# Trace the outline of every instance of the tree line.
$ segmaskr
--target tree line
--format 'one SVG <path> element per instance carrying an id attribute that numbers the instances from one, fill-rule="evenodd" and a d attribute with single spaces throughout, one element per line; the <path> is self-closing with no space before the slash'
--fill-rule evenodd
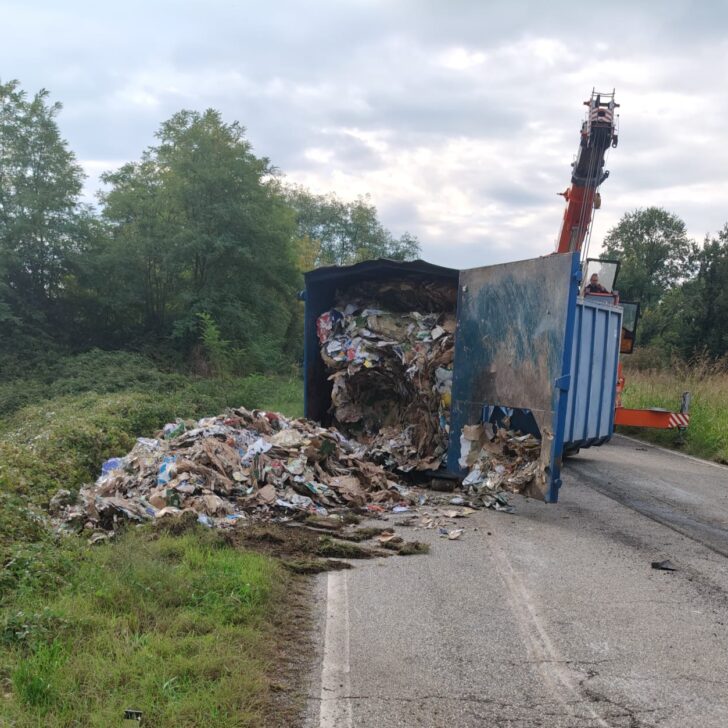
<path id="1" fill-rule="evenodd" d="M 239 122 L 226 123 L 218 111 L 180 111 L 159 126 L 155 142 L 136 160 L 104 175 L 97 207 L 82 203 L 83 172 L 56 123 L 62 105 L 51 102 L 45 89 L 29 97 L 16 80 L 0 85 L 0 354 L 24 356 L 28 350 L 55 346 L 72 350 L 126 348 L 177 354 L 194 358 L 202 346 L 215 344 L 247 370 L 272 369 L 296 358 L 300 345 L 301 306 L 296 299 L 303 270 L 321 265 L 346 264 L 373 257 L 416 258 L 421 250 L 415 237 L 406 233 L 398 239 L 383 227 L 372 202 L 365 197 L 349 202 L 287 184 L 268 158 L 256 156 Z"/>
<path id="2" fill-rule="evenodd" d="M 24 361 L 33 350 L 129 349 L 173 356 L 188 362 L 216 359 L 246 371 L 275 369 L 301 356 L 301 306 L 295 295 L 302 283 L 301 272 L 321 265 L 346 264 L 373 257 L 412 259 L 420 254 L 419 240 L 407 233 L 395 238 L 379 221 L 376 208 L 366 196 L 351 202 L 287 184 L 268 158 L 256 156 L 239 122 L 226 123 L 218 111 L 180 111 L 159 126 L 154 143 L 136 160 L 104 175 L 97 207 L 82 203 L 83 172 L 56 123 L 61 107 L 43 90 L 30 96 L 14 81 L 0 85 L 0 355 Z M 643 315 L 637 344 L 650 344 L 668 356 L 690 357 L 703 351 L 716 358 L 728 353 L 728 225 L 698 245 L 688 237 L 685 224 L 676 214 L 655 207 L 628 212 L 604 239 L 604 257 L 622 260 L 618 286 L 623 300 L 639 301 Z"/>
<path id="3" fill-rule="evenodd" d="M 622 300 L 639 302 L 643 314 L 636 339 L 639 345 L 649 345 L 667 360 L 674 356 L 687 360 L 697 355 L 706 355 L 716 359 L 728 355 L 728 222 L 716 235 L 706 235 L 701 246 L 688 237 L 685 222 L 677 215 L 656 206 L 626 213 L 615 227 L 607 233 L 604 243 L 604 258 L 621 260 L 617 286 Z"/>

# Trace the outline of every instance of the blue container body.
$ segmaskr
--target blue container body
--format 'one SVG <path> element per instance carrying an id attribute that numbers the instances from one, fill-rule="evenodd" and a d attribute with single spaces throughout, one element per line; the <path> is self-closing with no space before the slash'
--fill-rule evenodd
<path id="1" fill-rule="evenodd" d="M 621 307 L 588 298 L 577 300 L 574 334 L 572 345 L 571 379 L 567 404 L 564 438 L 564 447 L 567 452 L 586 447 L 600 445 L 609 440 L 613 433 L 616 390 L 622 322 L 622 311 Z"/>
<path id="2" fill-rule="evenodd" d="M 457 288 L 457 319 L 449 445 L 446 474 L 461 477 L 465 472 L 460 460 L 463 427 L 484 422 L 498 424 L 507 418 L 510 427 L 539 436 L 542 442 L 540 481 L 532 495 L 551 503 L 557 501 L 563 452 L 605 442 L 612 436 L 622 309 L 603 302 L 579 299 L 581 272 L 578 254 L 574 253 L 460 271 L 417 261 L 404 263 L 386 260 L 368 261 L 351 266 L 321 268 L 305 274 L 304 405 L 306 417 L 330 425 L 331 385 L 319 351 L 315 320 L 334 305 L 337 291 L 346 292 L 346 287 L 366 280 L 389 281 L 409 278 L 444 281 Z"/>

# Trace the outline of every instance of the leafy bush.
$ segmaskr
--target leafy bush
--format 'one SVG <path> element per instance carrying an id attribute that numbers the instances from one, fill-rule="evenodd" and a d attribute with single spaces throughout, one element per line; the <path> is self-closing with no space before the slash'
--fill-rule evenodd
<path id="1" fill-rule="evenodd" d="M 25 374 L 6 379 L 0 385 L 0 416 L 7 415 L 28 404 L 63 395 L 70 395 L 88 392 L 105 393 L 129 390 L 169 392 L 186 384 L 187 380 L 183 375 L 160 371 L 150 359 L 136 353 L 94 350 L 73 356 L 62 356 L 54 355 L 37 366 L 31 367 L 32 375 Z"/>

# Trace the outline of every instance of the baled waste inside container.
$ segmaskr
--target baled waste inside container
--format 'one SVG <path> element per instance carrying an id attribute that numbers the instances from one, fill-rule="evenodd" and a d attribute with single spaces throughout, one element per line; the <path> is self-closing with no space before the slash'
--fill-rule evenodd
<path id="1" fill-rule="evenodd" d="M 331 406 L 334 424 L 345 433 L 365 445 L 370 458 L 386 467 L 403 471 L 439 469 L 447 452 L 454 349 L 456 291 L 451 284 L 442 282 L 397 280 L 393 281 L 366 281 L 338 291 L 334 306 L 319 316 L 316 323 L 321 355 L 332 383 Z"/>

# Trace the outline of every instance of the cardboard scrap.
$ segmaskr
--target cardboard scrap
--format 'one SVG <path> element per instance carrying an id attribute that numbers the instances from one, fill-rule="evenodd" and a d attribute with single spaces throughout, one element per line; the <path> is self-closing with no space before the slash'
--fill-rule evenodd
<path id="1" fill-rule="evenodd" d="M 203 418 L 175 437 L 140 440 L 126 457 L 113 459 L 95 483 L 81 488 L 76 504 L 61 495 L 54 502 L 54 515 L 58 523 L 70 528 L 113 530 L 120 520 L 144 521 L 188 511 L 196 513 L 205 525 L 228 526 L 245 517 L 289 519 L 297 512 L 326 515 L 330 509 L 360 507 L 370 504 L 385 511 L 404 499 L 407 490 L 390 479 L 388 472 L 370 459 L 365 447 L 350 441 L 334 428 L 324 428 L 304 419 L 289 419 L 277 413 L 238 408 L 213 418 Z"/>

